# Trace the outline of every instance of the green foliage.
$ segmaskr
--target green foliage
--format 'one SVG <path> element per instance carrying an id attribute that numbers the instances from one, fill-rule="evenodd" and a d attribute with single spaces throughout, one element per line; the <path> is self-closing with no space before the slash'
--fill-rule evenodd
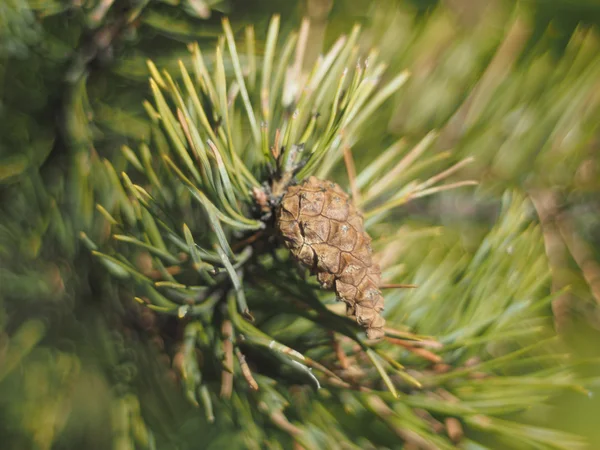
<path id="1" fill-rule="evenodd" d="M 577 28 L 560 52 L 553 29 L 535 28 L 524 13 L 500 2 L 474 25 L 442 6 L 418 10 L 397 1 L 365 6 L 358 2 L 335 2 L 323 56 L 307 66 L 302 55 L 317 45 L 319 22 L 293 30 L 290 12 L 265 24 L 271 6 L 246 13 L 238 2 L 129 2 L 123 10 L 111 2 L 10 1 L 0 5 L 0 16 L 10 27 L 0 27 L 0 79 L 3 83 L 0 166 L 0 384 L 0 439 L 17 448 L 331 448 L 584 448 L 585 441 L 558 422 L 561 396 L 591 409 L 587 391 L 597 385 L 597 359 L 582 360 L 554 334 L 552 307 L 564 293 L 548 250 L 548 229 L 540 227 L 528 188 L 582 186 L 571 174 L 592 163 L 598 113 L 596 29 Z M 386 283 L 416 283 L 417 290 L 386 289 L 387 340 L 373 344 L 339 309 L 334 296 L 301 275 L 287 253 L 262 234 L 270 229 L 254 198 L 273 172 L 284 173 L 304 159 L 300 178 L 313 174 L 340 182 L 364 212 Z M 350 152 L 356 160 L 356 176 L 341 164 Z M 473 184 L 466 176 L 484 181 L 481 188 L 452 189 Z M 348 16 L 362 20 L 362 27 L 349 27 Z M 232 13 L 222 30 L 220 12 Z"/>

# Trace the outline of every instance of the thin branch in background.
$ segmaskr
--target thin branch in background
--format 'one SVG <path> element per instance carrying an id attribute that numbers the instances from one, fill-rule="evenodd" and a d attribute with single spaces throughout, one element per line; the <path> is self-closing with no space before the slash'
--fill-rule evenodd
<path id="1" fill-rule="evenodd" d="M 340 340 L 336 338 L 335 334 L 333 331 L 329 333 L 332 341 L 332 345 L 341 369 L 348 369 L 349 365 L 348 359 L 341 345 Z"/>
<path id="2" fill-rule="evenodd" d="M 427 410 L 419 408 L 415 408 L 414 411 L 415 414 L 426 422 L 427 422 L 433 431 L 438 434 L 442 433 L 447 427 L 441 422 L 433 417 Z"/>
<path id="3" fill-rule="evenodd" d="M 563 268 L 568 266 L 567 261 L 568 250 L 564 242 L 555 220 L 558 209 L 558 205 L 555 193 L 545 190 L 536 190 L 529 193 L 531 201 L 537 212 L 540 222 L 543 234 L 545 250 L 549 263 L 552 276 L 552 292 L 562 292 L 570 283 L 565 277 Z M 560 332 L 564 331 L 566 326 L 570 323 L 574 299 L 570 293 L 566 291 L 553 300 L 552 305 L 553 317 L 556 330 Z"/>
<path id="4" fill-rule="evenodd" d="M 253 244 L 259 240 L 264 236 L 266 232 L 263 230 L 259 230 L 243 240 L 236 243 L 232 245 L 232 250 L 235 252 L 244 248 L 249 245 Z"/>
<path id="5" fill-rule="evenodd" d="M 404 342 L 404 346 L 412 347 L 425 348 L 429 348 L 439 350 L 443 348 L 443 344 L 437 341 L 430 339 L 415 340 L 411 340 L 399 339 L 400 341 Z M 386 339 L 396 339 L 398 338 L 391 338 L 386 335 Z"/>
<path id="6" fill-rule="evenodd" d="M 556 224 L 568 250 L 579 267 L 585 279 L 596 302 L 600 305 L 600 266 L 589 246 L 584 240 L 580 238 L 570 217 L 565 213 L 560 213 L 555 218 Z"/>
<path id="7" fill-rule="evenodd" d="M 246 358 L 237 346 L 235 349 L 236 356 L 240 365 L 241 370 L 242 374 L 246 380 L 250 388 L 255 391 L 259 390 L 259 386 L 254 378 L 250 369 L 246 361 Z"/>
<path id="8" fill-rule="evenodd" d="M 231 320 L 224 320 L 221 329 L 223 351 L 224 355 L 222 363 L 220 398 L 230 399 L 233 389 L 233 326 Z"/>
<path id="9" fill-rule="evenodd" d="M 152 269 L 152 270 L 145 274 L 154 280 L 160 280 L 164 278 L 164 275 L 160 270 L 156 269 Z M 181 266 L 170 266 L 165 268 L 166 273 L 173 276 L 178 275 L 182 272 L 182 270 Z"/>
<path id="10" fill-rule="evenodd" d="M 423 348 L 417 348 L 409 344 L 405 341 L 398 339 L 385 336 L 386 341 L 392 344 L 400 346 L 404 348 L 408 351 L 416 355 L 433 363 L 440 363 L 444 360 L 439 356 L 430 351 Z"/>
<path id="11" fill-rule="evenodd" d="M 261 411 L 269 416 L 273 424 L 283 431 L 289 434 L 295 438 L 299 437 L 303 434 L 302 430 L 290 422 L 281 410 L 271 411 L 265 402 L 261 402 L 258 406 Z"/>
<path id="12" fill-rule="evenodd" d="M 408 331 L 395 329 L 390 327 L 383 327 L 387 337 L 388 336 L 401 339 L 408 339 L 412 340 L 419 341 L 424 339 L 424 337 L 420 335 L 417 335 Z M 425 339 L 430 339 L 429 335 Z"/>
<path id="13" fill-rule="evenodd" d="M 462 426 L 459 420 L 453 417 L 447 417 L 445 420 L 445 425 L 447 433 L 451 440 L 456 444 L 457 444 L 463 439 L 464 433 Z"/>

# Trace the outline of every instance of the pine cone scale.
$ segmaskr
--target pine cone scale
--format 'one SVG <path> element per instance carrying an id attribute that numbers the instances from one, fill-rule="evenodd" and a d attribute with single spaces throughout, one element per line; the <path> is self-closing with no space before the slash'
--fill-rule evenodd
<path id="1" fill-rule="evenodd" d="M 332 222 L 330 233 L 331 235 L 328 241 L 330 245 L 334 246 L 344 252 L 352 252 L 356 246 L 358 239 L 357 233 L 355 229 L 346 223 Z"/>
<path id="2" fill-rule="evenodd" d="M 292 196 L 290 197 L 285 197 L 282 201 L 281 206 L 281 210 L 289 214 L 289 219 L 286 218 L 285 220 L 298 220 L 300 209 L 300 205 L 298 196 Z"/>

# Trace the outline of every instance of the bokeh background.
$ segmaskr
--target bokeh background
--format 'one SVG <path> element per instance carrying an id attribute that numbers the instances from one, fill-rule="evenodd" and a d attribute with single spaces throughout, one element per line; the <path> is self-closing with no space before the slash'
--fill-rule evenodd
<path id="1" fill-rule="evenodd" d="M 211 48 L 221 32 L 221 17 L 227 14 L 236 30 L 253 23 L 259 51 L 264 45 L 269 19 L 280 13 L 283 34 L 297 27 L 304 16 L 312 20 L 305 65 L 309 67 L 336 38 L 357 23 L 364 27 L 360 45 L 377 47 L 392 74 L 408 69 L 412 75 L 405 88 L 379 111 L 373 125 L 361 136 L 359 146 L 370 149 L 356 157 L 358 170 L 401 136 L 414 143 L 434 128 L 440 132 L 435 152 L 452 152 L 451 161 L 474 156 L 474 160 L 460 175 L 481 181 L 477 189 L 445 193 L 398 210 L 390 221 L 417 227 L 443 229 L 436 241 L 439 262 L 458 245 L 465 253 L 474 252 L 502 213 L 502 196 L 509 189 L 531 200 L 530 218 L 539 225 L 550 275 L 546 289 L 553 294 L 551 321 L 574 356 L 588 362 L 600 357 L 600 134 L 600 4 L 594 0 L 473 1 L 265 0 L 242 1 L 190 0 L 3 0 L 0 4 L 0 444 L 1 449 L 143 448 L 150 432 L 160 448 L 214 448 L 229 448 L 227 429 L 201 424 L 200 415 L 185 399 L 173 379 L 169 358 L 162 352 L 173 335 L 153 336 L 140 312 L 118 297 L 116 285 L 106 284 L 80 243 L 80 231 L 96 237 L 107 227 L 94 209 L 99 197 L 111 195 L 105 181 L 95 179 L 94 164 L 105 157 L 118 169 L 126 165 L 121 148 L 147 139 L 151 131 L 143 103 L 149 97 L 147 59 L 171 69 L 186 55 L 185 43 L 196 41 Z M 600 448 L 600 385 L 590 382 L 587 393 L 562 393 L 553 400 L 553 410 L 537 420 L 547 426 L 586 436 L 590 449 Z M 598 375 L 586 367 L 579 376 L 591 380 Z"/>

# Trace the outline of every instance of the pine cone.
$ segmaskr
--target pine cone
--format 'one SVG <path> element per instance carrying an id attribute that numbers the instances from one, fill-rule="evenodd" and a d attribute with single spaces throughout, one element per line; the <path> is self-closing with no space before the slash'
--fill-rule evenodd
<path id="1" fill-rule="evenodd" d="M 384 300 L 378 287 L 380 282 L 380 267 L 372 261 L 371 239 L 365 231 L 362 217 L 345 192 L 335 183 L 310 177 L 300 185 L 289 187 L 282 198 L 277 217 L 277 226 L 293 256 L 310 270 L 317 278 L 323 288 L 334 289 L 339 299 L 345 302 L 347 315 L 355 318 L 358 324 L 366 328 L 368 338 L 375 340 L 384 336 L 383 327 L 386 321 L 378 314 L 383 310 Z"/>

